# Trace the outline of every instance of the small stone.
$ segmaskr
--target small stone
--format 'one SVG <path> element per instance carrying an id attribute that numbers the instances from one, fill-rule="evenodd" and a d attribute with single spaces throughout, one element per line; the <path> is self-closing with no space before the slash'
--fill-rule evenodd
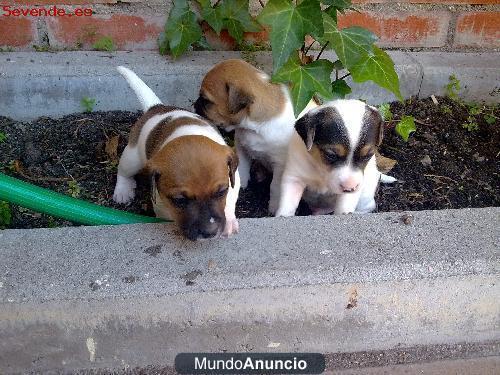
<path id="1" fill-rule="evenodd" d="M 425 133 L 421 135 L 426 141 L 432 144 L 436 142 L 437 140 L 436 136 L 432 134 L 426 133 Z"/>
<path id="2" fill-rule="evenodd" d="M 210 259 L 208 262 L 208 269 L 210 270 L 215 268 L 216 266 L 216 264 L 214 260 Z"/>
<path id="3" fill-rule="evenodd" d="M 476 152 L 477 153 L 473 154 L 472 158 L 477 162 L 482 162 L 486 159 L 485 158 L 484 156 L 480 156 L 479 153 Z"/>
<path id="4" fill-rule="evenodd" d="M 430 157 L 428 156 L 430 155 L 425 155 L 420 161 L 420 163 L 424 166 L 430 166 L 432 163 L 432 161 Z"/>
<path id="5" fill-rule="evenodd" d="M 403 214 L 401 218 L 402 222 L 406 225 L 408 225 L 412 224 L 413 220 L 413 216 L 409 214 Z"/>

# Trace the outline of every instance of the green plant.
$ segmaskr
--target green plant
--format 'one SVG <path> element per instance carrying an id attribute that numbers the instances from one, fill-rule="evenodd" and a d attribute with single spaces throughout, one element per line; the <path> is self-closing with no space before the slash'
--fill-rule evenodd
<path id="1" fill-rule="evenodd" d="M 479 125 L 477 120 L 478 116 L 482 115 L 482 117 L 487 124 L 491 125 L 495 124 L 498 119 L 494 114 L 495 106 L 490 107 L 473 103 L 467 104 L 468 114 L 467 120 L 461 126 L 471 132 L 479 130 Z"/>
<path id="2" fill-rule="evenodd" d="M 40 45 L 42 46 L 37 45 L 33 45 L 33 49 L 34 48 L 36 52 L 49 52 L 51 50 L 50 46 L 46 45 Z"/>
<path id="3" fill-rule="evenodd" d="M 458 98 L 458 94 L 461 87 L 460 81 L 458 80 L 454 74 L 453 74 L 449 76 L 449 83 L 444 87 L 445 89 L 445 95 L 451 99 L 453 100 L 457 100 Z"/>
<path id="4" fill-rule="evenodd" d="M 483 117 L 486 123 L 490 125 L 491 125 L 495 124 L 498 119 L 496 116 L 491 113 L 485 113 Z"/>
<path id="5" fill-rule="evenodd" d="M 5 52 L 12 52 L 15 50 L 11 47 L 4 47 L 6 48 L 0 47 L 0 53 Z"/>
<path id="6" fill-rule="evenodd" d="M 296 114 L 300 113 L 314 95 L 324 99 L 343 98 L 352 91 L 345 79 L 350 76 L 355 83 L 372 81 L 395 94 L 398 99 L 402 100 L 398 76 L 394 69 L 394 64 L 388 54 L 376 46 L 377 37 L 371 32 L 363 28 L 355 26 L 341 29 L 337 27 L 337 13 L 353 8 L 350 0 L 305 0 L 301 1 L 283 0 L 269 0 L 255 19 L 249 13 L 247 0 L 218 0 L 213 6 L 209 0 L 174 0 L 164 31 L 159 37 L 160 53 L 168 53 L 177 58 L 202 37 L 202 31 L 196 15 L 190 7 L 197 7 L 202 18 L 219 34 L 224 28 L 241 45 L 244 32 L 261 30 L 263 25 L 270 29 L 270 41 L 273 59 L 273 82 L 291 83 L 291 94 Z M 339 58 L 334 62 L 320 58 L 325 49 L 332 49 Z M 322 48 L 318 53 L 311 53 L 313 44 Z M 304 42 L 308 34 L 314 41 L 308 46 Z M 335 80 L 331 79 L 334 71 Z"/>
<path id="7" fill-rule="evenodd" d="M 467 121 L 462 124 L 462 127 L 468 130 L 469 132 L 476 131 L 479 129 L 479 126 L 476 120 L 473 116 L 468 116 Z"/>
<path id="8" fill-rule="evenodd" d="M 8 202 L 2 201 L 0 201 L 0 229 L 4 229 L 10 225 L 11 224 L 12 216 L 10 205 L 9 206 Z"/>
<path id="9" fill-rule="evenodd" d="M 400 120 L 398 120 L 395 129 L 396 133 L 406 142 L 407 142 L 411 133 L 416 131 L 415 120 L 413 116 L 402 116 Z M 390 104 L 384 103 L 377 108 L 381 114 L 384 121 L 388 122 L 392 122 L 397 120 L 393 120 L 394 116 L 390 108 Z"/>
<path id="10" fill-rule="evenodd" d="M 384 103 L 379 106 L 378 109 L 384 120 L 385 121 L 389 122 L 392 121 L 393 117 L 393 115 L 390 108 L 390 104 L 388 103 Z"/>
<path id="11" fill-rule="evenodd" d="M 452 108 L 448 105 L 444 104 L 440 107 L 441 109 L 441 111 L 445 114 L 451 115 L 453 113 Z"/>
<path id="12" fill-rule="evenodd" d="M 409 137 L 410 134 L 416 131 L 415 120 L 413 116 L 402 116 L 400 121 L 397 124 L 395 128 L 396 133 L 401 136 L 402 139 L 406 142 L 408 141 Z"/>
<path id="13" fill-rule="evenodd" d="M 0 143 L 4 143 L 6 141 L 8 137 L 5 133 L 0 131 Z"/>
<path id="14" fill-rule="evenodd" d="M 90 98 L 85 96 L 81 100 L 81 104 L 85 111 L 85 112 L 89 113 L 92 112 L 93 109 L 96 103 L 96 101 L 94 98 Z"/>
<path id="15" fill-rule="evenodd" d="M 6 165 L 6 169 L 10 172 L 16 172 L 17 170 L 17 161 L 15 160 L 11 160 L 7 166 Z"/>
<path id="16" fill-rule="evenodd" d="M 48 216 L 47 223 L 47 227 L 50 228 L 55 228 L 59 226 L 54 217 L 52 216 Z"/>
<path id="17" fill-rule="evenodd" d="M 76 180 L 71 180 L 69 181 L 68 182 L 68 188 L 67 193 L 74 198 L 78 198 L 81 194 L 82 189 Z"/>
<path id="18" fill-rule="evenodd" d="M 107 36 L 104 36 L 100 38 L 93 44 L 92 48 L 94 49 L 94 50 L 111 52 L 115 50 L 115 46 L 113 41 L 111 37 Z"/>

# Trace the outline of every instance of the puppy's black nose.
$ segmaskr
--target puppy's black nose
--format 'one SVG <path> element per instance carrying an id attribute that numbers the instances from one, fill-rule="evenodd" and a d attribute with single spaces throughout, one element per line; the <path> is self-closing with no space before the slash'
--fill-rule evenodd
<path id="1" fill-rule="evenodd" d="M 219 231 L 220 225 L 220 221 L 218 217 L 216 218 L 212 217 L 205 223 L 200 225 L 199 230 L 198 228 L 199 238 L 211 238 L 216 236 Z"/>
<path id="2" fill-rule="evenodd" d="M 200 237 L 203 238 L 210 238 L 215 237 L 218 231 L 217 230 L 213 231 L 209 231 L 203 230 L 199 232 Z"/>
<path id="3" fill-rule="evenodd" d="M 343 189 L 343 192 L 348 193 L 354 192 L 356 189 L 357 188 L 351 188 L 349 189 Z"/>

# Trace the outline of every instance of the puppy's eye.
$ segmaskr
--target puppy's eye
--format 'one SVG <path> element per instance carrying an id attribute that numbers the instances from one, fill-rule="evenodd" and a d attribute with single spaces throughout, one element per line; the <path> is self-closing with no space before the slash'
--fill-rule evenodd
<path id="1" fill-rule="evenodd" d="M 211 102 L 208 98 L 203 95 L 201 95 L 200 98 L 205 104 L 210 104 Z"/>
<path id="2" fill-rule="evenodd" d="M 178 196 L 170 197 L 170 199 L 173 205 L 180 208 L 184 208 L 185 207 L 189 204 L 190 200 L 190 199 L 183 195 L 176 195 Z"/>
<path id="3" fill-rule="evenodd" d="M 368 154 L 360 156 L 360 158 L 359 159 L 364 162 L 368 162 L 373 156 L 374 154 L 373 152 L 369 152 Z"/>
<path id="4" fill-rule="evenodd" d="M 370 153 L 362 157 L 363 160 L 369 160 L 373 157 L 374 153 Z"/>
<path id="5" fill-rule="evenodd" d="M 213 198 L 215 199 L 219 199 L 223 198 L 226 194 L 228 190 L 228 187 L 221 187 L 214 195 L 213 193 Z"/>
<path id="6" fill-rule="evenodd" d="M 339 161 L 340 157 L 339 155 L 332 151 L 326 151 L 328 152 L 324 152 L 325 157 L 326 161 L 330 163 L 334 163 L 338 161 Z"/>

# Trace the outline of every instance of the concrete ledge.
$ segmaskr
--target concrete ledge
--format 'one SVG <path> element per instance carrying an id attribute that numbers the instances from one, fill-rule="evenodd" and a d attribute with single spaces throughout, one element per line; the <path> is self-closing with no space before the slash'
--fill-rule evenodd
<path id="1" fill-rule="evenodd" d="M 1 231 L 0 296 L 0 372 L 18 372 L 51 370 L 66 371 L 88 368 L 119 368 L 152 365 L 172 366 L 176 353 L 186 351 L 316 351 L 326 353 L 384 350 L 419 345 L 494 342 L 500 340 L 499 270 L 500 208 L 415 212 L 411 225 L 402 223 L 401 213 L 311 217 L 305 226 L 302 218 L 248 219 L 241 221 L 241 233 L 231 239 L 194 243 L 182 241 L 174 234 L 172 225 L 142 225 Z"/>
<path id="2" fill-rule="evenodd" d="M 95 98 L 97 102 L 96 110 L 134 110 L 139 108 L 138 102 L 114 67 L 121 64 L 131 67 L 147 82 L 166 103 L 189 108 L 197 96 L 202 77 L 214 64 L 223 59 L 241 57 L 239 52 L 220 52 L 192 52 L 174 61 L 155 52 L 117 52 L 112 54 L 101 52 L 17 53 L 0 53 L 0 114 L 19 120 L 31 120 L 41 116 L 59 117 L 63 115 L 82 111 L 81 100 L 84 96 Z M 440 94 L 450 74 L 455 74 L 465 87 L 464 94 L 465 99 L 498 102 L 500 95 L 499 87 L 500 61 L 498 53 L 449 53 L 435 52 L 409 53 L 398 51 L 389 51 L 400 77 L 402 94 L 406 97 L 413 96 L 427 97 L 432 94 Z M 396 100 L 392 94 L 371 83 L 354 85 L 352 97 L 366 99 L 369 103 L 376 104 Z M 271 60 L 269 52 L 244 55 L 266 71 L 271 71 Z M 326 58 L 335 59 L 334 53 L 325 53 Z"/>
<path id="3" fill-rule="evenodd" d="M 419 95 L 422 98 L 428 97 L 433 94 L 436 95 L 445 95 L 444 86 L 448 84 L 450 75 L 455 75 L 460 81 L 461 86 L 460 97 L 468 101 L 484 101 L 490 103 L 500 103 L 500 53 L 456 53 L 428 52 L 408 53 L 423 68 L 423 77 Z"/>

